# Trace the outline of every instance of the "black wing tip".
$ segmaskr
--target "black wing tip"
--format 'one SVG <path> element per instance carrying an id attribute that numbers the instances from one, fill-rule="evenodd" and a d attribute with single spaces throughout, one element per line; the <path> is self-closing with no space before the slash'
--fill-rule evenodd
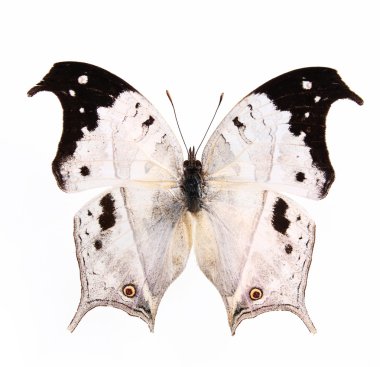
<path id="1" fill-rule="evenodd" d="M 346 97 L 338 98 L 342 99 L 346 98 L 351 100 L 355 102 L 359 105 L 363 105 L 364 102 L 362 98 L 352 91 L 350 89 L 345 82 L 344 82 L 336 69 L 325 67 L 312 67 L 309 69 L 315 69 L 312 71 L 324 73 L 322 72 L 330 73 L 334 74 L 334 75 L 337 79 L 340 85 L 347 93 Z M 306 68 L 304 69 L 308 69 L 310 68 Z"/>
<path id="2" fill-rule="evenodd" d="M 288 81 L 300 79 L 300 77 L 303 79 L 307 78 L 318 79 L 324 83 L 340 90 L 340 95 L 335 99 L 349 99 L 355 102 L 359 105 L 363 105 L 364 102 L 362 98 L 352 91 L 350 89 L 341 78 L 336 69 L 322 66 L 312 66 L 310 67 L 306 67 L 295 69 L 279 75 L 276 77 L 268 81 L 250 93 L 249 95 L 255 93 L 266 93 L 268 89 L 272 89 Z"/>
<path id="3" fill-rule="evenodd" d="M 355 93 L 350 90 L 349 89 L 350 94 L 348 98 L 353 101 L 357 103 L 357 104 L 361 106 L 362 105 L 364 104 L 364 100 L 359 96 Z"/>
<path id="4" fill-rule="evenodd" d="M 29 97 L 33 97 L 34 95 L 44 89 L 38 84 L 39 85 L 37 85 L 33 87 L 27 92 L 27 96 Z"/>
<path id="5" fill-rule="evenodd" d="M 55 71 L 56 69 L 60 67 L 60 64 L 65 64 L 69 67 L 69 64 L 76 63 L 78 64 L 78 62 L 58 62 L 53 64 L 48 73 L 44 76 L 42 80 L 28 91 L 27 94 L 28 98 L 33 96 L 39 92 L 44 91 L 48 91 L 51 90 L 47 88 L 47 81 Z"/>
<path id="6" fill-rule="evenodd" d="M 337 77 L 342 88 L 343 88 L 346 90 L 347 94 L 346 98 L 351 100 L 358 104 L 358 105 L 362 105 L 364 104 L 364 100 L 358 95 L 352 91 L 342 79 L 336 69 L 329 69 L 332 71 L 336 74 L 336 78 Z"/>
<path id="7" fill-rule="evenodd" d="M 39 92 L 44 91 L 48 91 L 51 89 L 48 89 L 46 85 L 46 81 L 50 76 L 54 70 L 54 69 L 57 64 L 56 62 L 51 69 L 49 71 L 38 84 L 37 84 L 28 91 L 27 94 L 28 97 L 32 97 Z"/>

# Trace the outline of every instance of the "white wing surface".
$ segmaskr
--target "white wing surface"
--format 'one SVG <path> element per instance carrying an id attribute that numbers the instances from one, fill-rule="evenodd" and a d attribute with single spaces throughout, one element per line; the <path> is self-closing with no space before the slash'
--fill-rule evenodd
<path id="1" fill-rule="evenodd" d="M 348 98 L 362 105 L 362 100 L 345 85 L 334 69 L 316 67 L 296 70 L 282 75 L 266 83 L 241 100 L 230 112 L 212 135 L 203 152 L 202 161 L 207 181 L 256 182 L 266 188 L 283 191 L 314 199 L 324 198 L 334 179 L 334 171 L 329 159 L 325 138 L 325 128 L 326 116 L 332 103 L 339 99 Z"/>
<path id="2" fill-rule="evenodd" d="M 254 317 L 264 312 L 276 310 L 289 310 L 301 318 L 310 331 L 314 332 L 314 327 L 307 313 L 304 301 L 304 295 L 314 242 L 314 223 L 302 209 L 289 199 L 270 191 L 262 191 L 249 184 L 233 185 L 209 189 L 204 210 L 198 213 L 195 242 L 195 249 L 199 266 L 208 278 L 216 287 L 224 300 L 232 333 L 243 319 Z"/>
<path id="3" fill-rule="evenodd" d="M 130 187 L 126 188 L 116 188 L 109 192 L 103 194 L 83 207 L 76 215 L 74 233 L 78 261 L 80 269 L 82 292 L 78 310 L 69 327 L 72 331 L 87 312 L 97 306 L 111 306 L 122 309 L 131 315 L 141 317 L 153 331 L 156 312 L 160 301 L 168 286 L 184 269 L 191 246 L 191 232 L 188 216 L 175 190 L 150 189 L 146 187 Z"/>
<path id="4" fill-rule="evenodd" d="M 362 99 L 350 90 L 334 69 L 315 67 L 296 70 L 282 75 L 261 86 L 240 101 L 220 124 L 207 143 L 202 156 L 202 163 L 205 174 L 206 189 L 203 207 L 204 211 L 199 213 L 196 235 L 196 250 L 198 262 L 202 270 L 220 292 L 225 303 L 231 328 L 233 334 L 242 320 L 270 310 L 288 310 L 299 315 L 311 332 L 315 330 L 305 308 L 304 295 L 314 242 L 314 224 L 305 212 L 289 199 L 270 190 L 279 190 L 318 200 L 326 196 L 334 178 L 334 171 L 329 159 L 325 138 L 325 126 L 327 113 L 332 103 L 339 99 L 348 98 L 362 105 Z"/>

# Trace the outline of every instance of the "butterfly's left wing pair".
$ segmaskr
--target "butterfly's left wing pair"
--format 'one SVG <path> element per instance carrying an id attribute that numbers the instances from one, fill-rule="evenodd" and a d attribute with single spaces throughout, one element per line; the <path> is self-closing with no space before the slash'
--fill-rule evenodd
<path id="1" fill-rule="evenodd" d="M 223 120 L 205 147 L 202 159 L 206 183 L 202 209 L 197 215 L 187 212 L 180 184 L 183 157 L 178 142 L 169 128 L 151 104 L 131 86 L 103 69 L 83 63 L 67 62 L 56 64 L 40 83 L 29 91 L 30 96 L 41 90 L 53 91 L 60 99 L 64 112 L 64 129 L 53 168 L 58 184 L 65 191 L 75 191 L 105 185 L 117 187 L 86 205 L 75 217 L 75 238 L 81 275 L 82 295 L 78 311 L 69 327 L 73 329 L 88 310 L 99 305 L 112 305 L 140 317 L 153 328 L 157 307 L 166 289 L 183 270 L 193 241 L 200 267 L 222 294 L 233 333 L 241 320 L 271 310 L 289 310 L 300 316 L 310 330 L 314 330 L 304 304 L 304 293 L 314 240 L 314 225 L 305 212 L 289 199 L 267 189 L 279 189 L 312 198 L 320 198 L 326 195 L 334 177 L 325 142 L 325 118 L 331 104 L 339 98 L 350 98 L 361 104 L 361 99 L 349 90 L 334 70 L 325 68 L 306 68 L 287 73 L 265 84 L 243 99 Z"/>
<path id="2" fill-rule="evenodd" d="M 52 167 L 59 187 L 66 192 L 73 192 L 95 187 L 110 186 L 115 187 L 84 206 L 76 215 L 74 233 L 78 263 L 80 268 L 82 294 L 78 310 L 69 327 L 72 331 L 86 312 L 99 305 L 111 305 L 143 319 L 152 330 L 158 305 L 166 289 L 184 268 L 190 249 L 190 244 L 187 215 L 180 198 L 179 180 L 183 160 L 182 151 L 173 133 L 153 106 L 129 84 L 107 71 L 92 65 L 75 62 L 56 63 L 42 81 L 29 91 L 30 96 L 40 91 L 51 91 L 58 97 L 63 108 L 63 132 Z"/>

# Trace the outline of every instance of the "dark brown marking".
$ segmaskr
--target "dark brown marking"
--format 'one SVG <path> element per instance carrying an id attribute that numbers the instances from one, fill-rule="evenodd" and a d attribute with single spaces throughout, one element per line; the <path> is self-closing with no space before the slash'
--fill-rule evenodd
<path id="1" fill-rule="evenodd" d="M 238 117 L 235 117 L 233 120 L 234 125 L 238 128 L 244 127 L 245 125 L 239 121 Z"/>
<path id="2" fill-rule="evenodd" d="M 288 244 L 285 246 L 285 251 L 287 254 L 291 254 L 293 250 L 293 249 L 292 245 Z"/>
<path id="3" fill-rule="evenodd" d="M 296 175 L 296 180 L 300 182 L 303 182 L 305 179 L 306 178 L 304 173 L 302 172 L 298 172 Z"/>
<path id="4" fill-rule="evenodd" d="M 92 216 L 93 215 L 91 211 L 89 209 L 87 213 L 89 215 L 87 216 Z"/>
<path id="5" fill-rule="evenodd" d="M 149 116 L 149 117 L 146 121 L 142 123 L 142 126 L 144 126 L 148 127 L 154 123 L 155 119 L 151 116 Z"/>
<path id="6" fill-rule="evenodd" d="M 99 224 L 102 229 L 102 231 L 104 231 L 114 226 L 116 222 L 115 213 L 115 201 L 112 195 L 110 193 L 106 195 L 100 200 L 100 206 L 102 207 L 103 211 L 101 215 L 99 216 L 98 220 Z"/>
<path id="7" fill-rule="evenodd" d="M 94 246 L 96 250 L 100 250 L 102 247 L 102 241 L 98 240 L 96 240 L 94 244 Z"/>
<path id="8" fill-rule="evenodd" d="M 281 198 L 277 198 L 277 200 L 273 207 L 272 225 L 273 227 L 276 231 L 285 235 L 288 228 L 290 224 L 290 222 L 285 216 L 288 206 L 286 202 Z"/>
<path id="9" fill-rule="evenodd" d="M 87 166 L 83 166 L 80 168 L 80 172 L 82 176 L 88 176 L 90 173 L 90 171 L 88 167 Z"/>
<path id="10" fill-rule="evenodd" d="M 137 116 L 139 107 L 141 106 L 139 102 L 138 101 L 135 105 L 136 111 L 133 117 L 136 117 Z"/>

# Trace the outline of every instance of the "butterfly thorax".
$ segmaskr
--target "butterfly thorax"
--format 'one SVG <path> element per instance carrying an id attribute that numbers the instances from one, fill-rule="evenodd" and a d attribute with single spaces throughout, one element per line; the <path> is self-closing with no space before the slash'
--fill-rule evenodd
<path id="1" fill-rule="evenodd" d="M 188 159 L 184 161 L 183 166 L 184 170 L 182 179 L 181 188 L 185 195 L 187 207 L 190 212 L 195 213 L 199 212 L 201 208 L 203 185 L 204 180 L 203 179 L 202 165 L 200 161 L 196 159 L 194 147 L 189 149 L 188 155 Z"/>

